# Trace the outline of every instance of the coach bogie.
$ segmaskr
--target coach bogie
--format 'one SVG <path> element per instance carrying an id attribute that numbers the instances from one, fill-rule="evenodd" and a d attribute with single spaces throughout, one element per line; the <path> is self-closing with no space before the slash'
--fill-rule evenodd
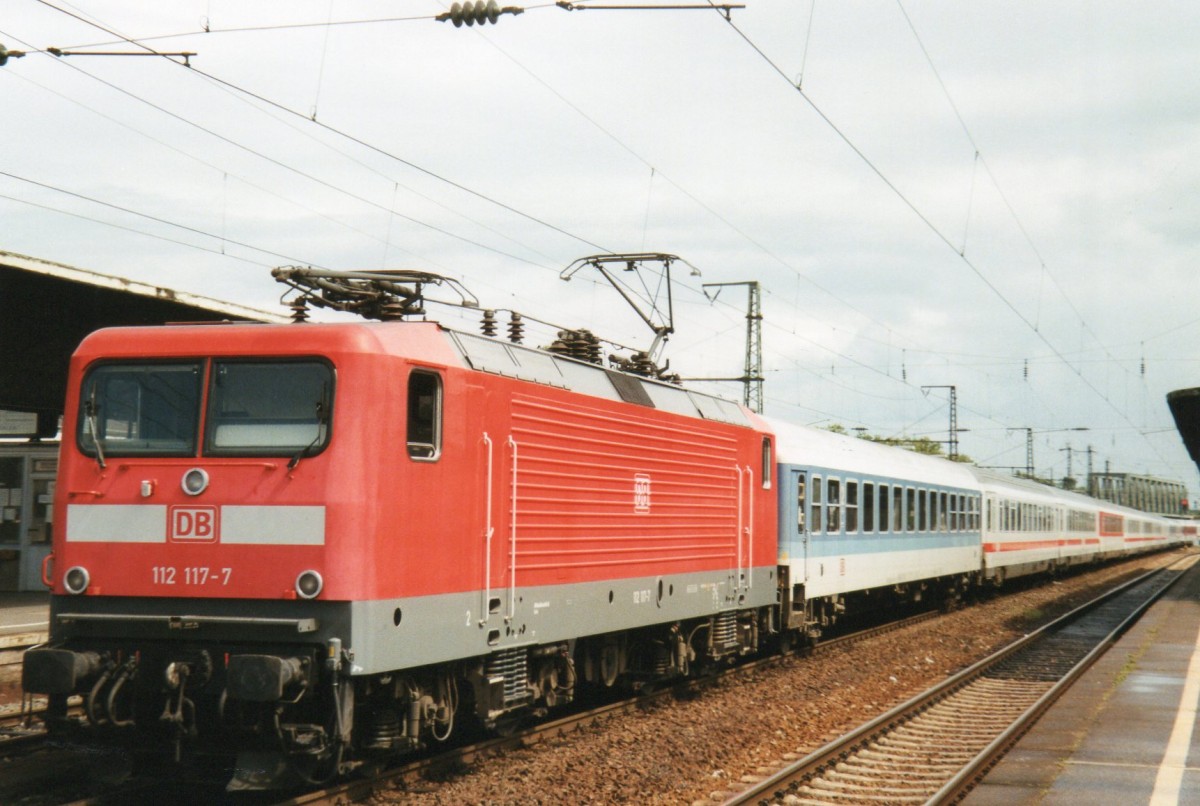
<path id="1" fill-rule="evenodd" d="M 810 623 L 820 628 L 828 628 L 834 626 L 838 620 L 846 611 L 845 599 L 841 594 L 815 599 L 810 601 L 811 608 Z"/>

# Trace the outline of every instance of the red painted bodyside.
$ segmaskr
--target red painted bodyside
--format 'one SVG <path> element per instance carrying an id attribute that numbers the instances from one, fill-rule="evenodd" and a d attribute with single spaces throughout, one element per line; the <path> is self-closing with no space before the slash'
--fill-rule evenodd
<path id="1" fill-rule="evenodd" d="M 298 573 L 317 569 L 324 579 L 323 600 L 383 599 L 480 590 L 485 584 L 498 593 L 514 582 L 520 587 L 703 571 L 775 567 L 776 507 L 762 477 L 764 426 L 737 427 L 479 372 L 466 367 L 445 331 L 432 323 L 189 326 L 104 330 L 87 337 L 72 360 L 55 514 L 54 591 L 63 594 L 62 575 L 73 566 L 87 567 L 92 580 L 86 595 L 260 598 L 293 598 Z M 82 374 L 97 360 L 183 357 L 324 357 L 336 370 L 331 439 L 326 450 L 287 469 L 289 457 L 221 458 L 109 458 L 105 469 L 78 451 L 74 437 Z M 67 542 L 70 506 L 325 506 L 324 545 L 229 545 L 219 542 Z M 413 461 L 406 451 L 406 388 L 413 367 L 441 372 L 443 387 L 442 453 L 436 462 Z M 209 472 L 210 488 L 194 499 L 180 490 L 181 474 L 194 466 Z M 165 585 L 156 569 L 173 568 L 174 584 Z M 154 483 L 151 497 L 141 496 L 143 480 Z M 206 569 L 203 582 L 185 569 Z"/>

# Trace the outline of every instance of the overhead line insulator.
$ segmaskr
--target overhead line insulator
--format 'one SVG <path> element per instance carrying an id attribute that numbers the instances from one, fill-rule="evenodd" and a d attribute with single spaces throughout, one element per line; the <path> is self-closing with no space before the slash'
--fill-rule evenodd
<path id="1" fill-rule="evenodd" d="M 452 4 L 450 11 L 437 16 L 438 21 L 451 21 L 456 28 L 465 24 L 470 27 L 476 24 L 483 25 L 487 23 L 495 24 L 500 15 L 505 14 L 518 15 L 524 12 L 524 8 L 513 6 L 500 7 L 495 0 L 468 0 L 462 3 L 456 2 Z"/>
<path id="2" fill-rule="evenodd" d="M 9 58 L 20 58 L 26 55 L 23 51 L 10 51 L 2 44 L 0 44 L 0 66 L 4 66 L 7 62 Z"/>

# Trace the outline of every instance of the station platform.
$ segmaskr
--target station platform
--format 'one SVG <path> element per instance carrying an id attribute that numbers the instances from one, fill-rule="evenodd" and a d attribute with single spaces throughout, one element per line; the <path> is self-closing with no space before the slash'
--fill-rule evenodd
<path id="1" fill-rule="evenodd" d="M 46 633 L 48 629 L 49 592 L 28 592 L 16 593 L 0 592 L 0 636 L 17 634 Z"/>
<path id="2" fill-rule="evenodd" d="M 1194 564 L 1143 616 L 1039 721 L 963 801 L 970 806 L 1012 806 L 1019 803 L 1046 806 L 1166 804 L 1200 803 L 1200 730 L 1195 729 L 1200 691 L 1200 565 Z"/>
<path id="3" fill-rule="evenodd" d="M 23 593 L 0 592 L 0 715 L 16 708 L 20 701 L 21 663 L 24 651 L 29 647 L 46 641 L 48 630 L 49 592 Z"/>

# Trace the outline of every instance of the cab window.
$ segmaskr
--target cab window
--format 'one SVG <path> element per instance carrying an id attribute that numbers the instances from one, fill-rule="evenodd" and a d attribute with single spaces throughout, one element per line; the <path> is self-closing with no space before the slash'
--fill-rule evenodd
<path id="1" fill-rule="evenodd" d="M 420 461 L 435 461 L 440 455 L 442 431 L 442 388 L 441 377 L 438 373 L 422 370 L 414 370 L 409 377 L 407 395 L 407 452 L 412 459 Z"/>
<path id="2" fill-rule="evenodd" d="M 769 438 L 765 437 L 762 440 L 762 485 L 763 489 L 770 489 L 772 485 L 773 465 L 773 455 L 771 442 Z"/>

